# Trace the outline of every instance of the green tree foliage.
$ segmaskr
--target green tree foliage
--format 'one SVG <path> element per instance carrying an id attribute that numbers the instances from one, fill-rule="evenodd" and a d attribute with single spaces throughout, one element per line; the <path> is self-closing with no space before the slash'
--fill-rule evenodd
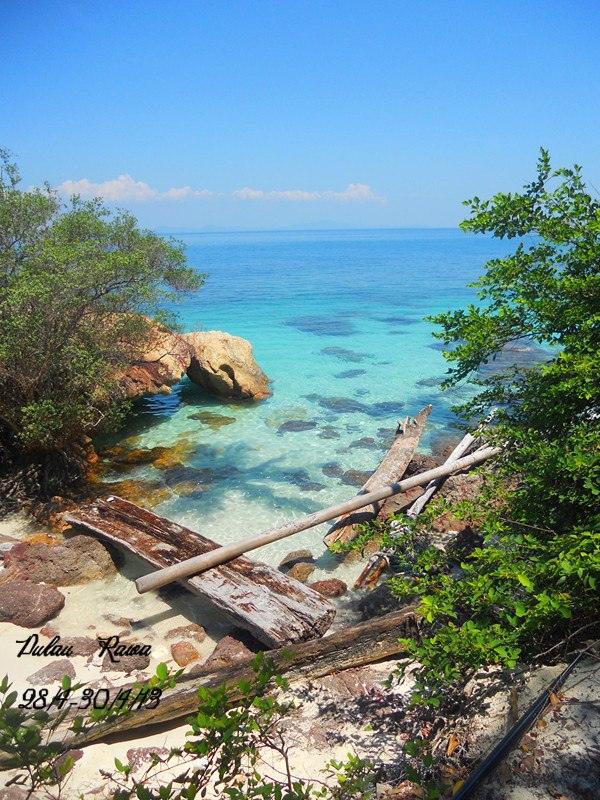
<path id="1" fill-rule="evenodd" d="M 431 318 L 443 331 L 436 334 L 449 347 L 445 354 L 450 364 L 447 386 L 470 377 L 480 388 L 474 399 L 456 409 L 467 419 L 479 421 L 494 406 L 498 408 L 491 437 L 504 448 L 484 494 L 474 503 L 465 503 L 453 512 L 480 528 L 487 537 L 485 546 L 476 549 L 462 566 L 462 578 L 451 577 L 438 550 L 425 550 L 391 583 L 399 596 L 418 596 L 428 629 L 421 643 L 406 642 L 411 654 L 423 664 L 416 687 L 418 698 L 440 704 L 439 686 L 483 664 L 500 663 L 512 668 L 519 657 L 531 658 L 544 651 L 558 655 L 598 631 L 597 610 L 600 599 L 600 238 L 600 203 L 588 194 L 579 168 L 552 170 L 547 152 L 541 151 L 536 179 L 519 194 L 499 194 L 486 202 L 476 198 L 466 203 L 472 215 L 462 226 L 464 230 L 518 241 L 513 254 L 487 263 L 485 275 L 475 282 L 480 304 Z M 482 367 L 500 357 L 504 363 L 507 347 L 528 347 L 536 343 L 544 356 L 536 363 L 493 370 Z M 396 539 L 395 546 L 404 554 L 407 544 Z"/>
<path id="2" fill-rule="evenodd" d="M 600 440 L 597 429 L 600 416 L 600 203 L 589 195 L 578 167 L 552 171 L 548 154 L 542 149 L 536 179 L 519 194 L 499 194 L 487 202 L 475 198 L 467 203 L 472 217 L 461 225 L 466 232 L 489 233 L 501 238 L 520 238 L 514 254 L 487 263 L 485 275 L 474 283 L 482 304 L 431 318 L 444 329 L 437 336 L 453 348 L 445 354 L 450 363 L 448 384 L 453 384 L 473 373 L 512 344 L 535 342 L 548 350 L 548 361 L 527 368 L 512 366 L 502 373 L 476 381 L 483 387 L 474 401 L 458 409 L 467 416 L 485 415 L 491 406 L 500 406 L 498 437 L 506 442 L 506 468 L 523 479 L 513 502 L 513 514 L 546 527 L 560 529 L 598 521 L 600 493 Z"/>
<path id="3" fill-rule="evenodd" d="M 158 318 L 166 302 L 179 294 L 199 288 L 204 277 L 187 265 L 182 244 L 139 228 L 134 217 L 123 211 L 113 214 L 98 200 L 86 202 L 75 196 L 64 206 L 48 186 L 43 190 L 22 191 L 18 170 L 4 151 L 0 156 L 0 444 L 30 454 L 64 451 L 86 431 L 114 415 L 111 401 L 116 373 L 136 359 L 144 340 L 150 318 Z"/>

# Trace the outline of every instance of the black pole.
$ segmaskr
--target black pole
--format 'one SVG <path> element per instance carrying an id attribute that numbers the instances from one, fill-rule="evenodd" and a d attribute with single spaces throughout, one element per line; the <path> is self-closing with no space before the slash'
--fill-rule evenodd
<path id="1" fill-rule="evenodd" d="M 541 693 L 530 708 L 519 719 L 512 728 L 452 797 L 452 800 L 463 800 L 468 797 L 477 785 L 507 754 L 518 742 L 536 720 L 543 712 L 550 703 L 550 695 L 562 686 L 568 676 L 573 670 L 582 657 L 588 652 L 589 648 L 584 651 L 580 652 L 571 664 L 554 680 L 550 686 Z"/>

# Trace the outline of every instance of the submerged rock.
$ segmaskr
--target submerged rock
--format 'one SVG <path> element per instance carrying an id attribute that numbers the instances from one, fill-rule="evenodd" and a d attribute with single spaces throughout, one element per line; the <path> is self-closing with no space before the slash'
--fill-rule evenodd
<path id="1" fill-rule="evenodd" d="M 340 434 L 338 430 L 332 426 L 328 425 L 322 428 L 318 435 L 318 438 L 325 439 L 336 439 L 340 438 Z"/>
<path id="2" fill-rule="evenodd" d="M 340 347 L 328 347 L 321 350 L 322 354 L 333 356 L 341 360 L 351 362 L 360 362 L 371 359 L 373 358 L 372 354 L 361 353 L 353 351 L 352 350 Z"/>
<path id="3" fill-rule="evenodd" d="M 347 470 L 341 477 L 341 483 L 348 485 L 362 487 L 374 472 L 371 471 Z"/>
<path id="4" fill-rule="evenodd" d="M 295 471 L 282 473 L 282 476 L 284 480 L 297 486 L 303 491 L 319 491 L 325 488 L 324 484 L 312 481 L 307 471 L 303 469 Z"/>
<path id="5" fill-rule="evenodd" d="M 146 481 L 124 480 L 121 481 L 104 484 L 103 488 L 107 494 L 114 494 L 144 507 L 150 508 L 163 502 L 170 499 L 172 495 L 168 488 L 158 481 Z"/>
<path id="6" fill-rule="evenodd" d="M 350 443 L 349 447 L 352 448 L 379 449 L 381 449 L 381 444 L 371 437 L 361 437 L 363 438 L 354 441 Z"/>
<path id="7" fill-rule="evenodd" d="M 278 433 L 293 432 L 297 432 L 311 430 L 317 427 L 317 423 L 313 421 L 303 420 L 289 420 L 279 426 Z"/>
<path id="8" fill-rule="evenodd" d="M 182 337 L 192 349 L 191 361 L 186 371 L 191 381 L 209 392 L 228 399 L 248 399 L 261 400 L 271 395 L 268 378 L 254 359 L 252 345 L 245 339 L 218 331 L 187 333 Z"/>
<path id="9" fill-rule="evenodd" d="M 16 625 L 27 628 L 37 627 L 57 615 L 64 606 L 65 598 L 63 594 L 54 587 L 19 579 L 14 579 L 0 585 L 0 622 L 10 622 Z"/>
<path id="10" fill-rule="evenodd" d="M 335 462 L 329 462 L 324 464 L 322 468 L 322 472 L 328 477 L 339 477 L 343 475 L 344 469 L 339 463 Z"/>
<path id="11" fill-rule="evenodd" d="M 367 408 L 363 403 L 348 397 L 321 397 L 318 401 L 319 405 L 331 411 L 338 413 L 365 413 Z"/>
<path id="12" fill-rule="evenodd" d="M 397 315 L 393 316 L 389 316 L 381 319 L 381 321 L 388 324 L 397 325 L 411 325 L 416 324 L 420 322 L 420 318 L 411 317 L 403 315 Z"/>
<path id="13" fill-rule="evenodd" d="M 235 417 L 228 416 L 214 412 L 206 411 L 201 411 L 189 415 L 188 419 L 199 420 L 213 430 L 218 430 L 222 427 L 237 422 Z"/>
<path id="14" fill-rule="evenodd" d="M 324 336 L 346 336 L 354 334 L 356 331 L 354 324 L 344 316 L 333 317 L 329 316 L 309 315 L 287 320 L 285 324 L 289 326 L 294 327 L 301 331 Z"/>
<path id="15" fill-rule="evenodd" d="M 333 376 L 337 379 L 348 379 L 360 376 L 366 374 L 366 370 L 362 369 L 353 369 L 347 370 L 336 374 Z"/>

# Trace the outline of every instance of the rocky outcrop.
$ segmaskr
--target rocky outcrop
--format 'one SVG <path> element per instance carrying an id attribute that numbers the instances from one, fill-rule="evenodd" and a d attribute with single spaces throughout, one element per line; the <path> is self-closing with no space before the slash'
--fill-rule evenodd
<path id="1" fill-rule="evenodd" d="M 30 628 L 37 627 L 53 617 L 64 607 L 65 597 L 56 588 L 23 580 L 10 580 L 0 586 L 0 622 L 9 622 L 22 627 Z"/>
<path id="2" fill-rule="evenodd" d="M 179 382 L 189 367 L 192 355 L 192 349 L 182 336 L 171 332 L 162 326 L 154 323 L 149 332 L 147 348 L 141 358 L 129 367 L 119 379 L 119 385 L 122 399 L 134 400 L 148 395 L 167 394 L 171 392 L 171 386 Z"/>
<path id="3" fill-rule="evenodd" d="M 191 362 L 187 370 L 187 374 L 191 381 L 211 393 L 227 399 L 248 399 L 261 400 L 271 395 L 269 380 L 254 358 L 252 346 L 246 339 L 218 331 L 188 333 L 182 337 L 192 349 Z"/>
<path id="4" fill-rule="evenodd" d="M 190 380 L 211 393 L 226 399 L 250 399 L 259 400 L 270 396 L 269 380 L 254 358 L 251 344 L 245 339 L 218 331 L 196 332 L 181 335 L 171 332 L 157 323 L 150 323 L 147 346 L 142 356 L 118 377 L 120 399 L 134 400 L 147 396 L 170 393 L 172 387 L 187 373 Z"/>

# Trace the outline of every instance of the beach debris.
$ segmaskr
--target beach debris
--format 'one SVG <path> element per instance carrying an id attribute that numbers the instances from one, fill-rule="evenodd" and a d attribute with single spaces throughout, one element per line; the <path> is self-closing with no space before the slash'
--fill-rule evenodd
<path id="1" fill-rule="evenodd" d="M 406 646 L 401 639 L 418 636 L 418 620 L 413 608 L 409 608 L 339 630 L 328 636 L 295 644 L 293 648 L 286 646 L 265 652 L 265 656 L 275 662 L 278 671 L 290 682 L 322 677 L 348 669 L 360 667 L 406 651 Z M 240 681 L 250 681 L 255 674 L 252 668 L 256 655 L 232 637 L 226 637 L 220 641 L 215 650 L 204 663 L 194 666 L 179 679 L 175 688 L 164 690 L 158 705 L 154 709 L 143 705 L 133 714 L 122 717 L 114 717 L 75 737 L 69 729 L 69 716 L 51 738 L 66 749 L 73 746 L 79 747 L 104 738 L 108 734 L 128 730 L 145 729 L 150 725 L 188 716 L 197 710 L 199 685 L 209 688 L 225 685 L 232 688 L 239 686 Z M 129 687 L 125 685 L 109 689 L 109 701 Z"/>
<path id="2" fill-rule="evenodd" d="M 158 570 L 153 574 L 141 577 L 136 580 L 136 587 L 140 593 L 155 589 L 194 574 L 207 572 L 213 567 L 224 564 L 249 551 L 285 538 L 370 505 L 379 504 L 382 500 L 416 486 L 424 485 L 435 478 L 468 469 L 496 455 L 501 451 L 501 447 L 487 447 L 457 461 L 383 487 L 364 494 L 360 494 L 349 500 L 323 509 L 291 521 L 281 526 L 267 530 L 230 545 L 215 547 L 210 551 Z M 108 498 L 114 500 L 119 498 Z M 167 520 L 162 521 L 169 524 Z"/>

